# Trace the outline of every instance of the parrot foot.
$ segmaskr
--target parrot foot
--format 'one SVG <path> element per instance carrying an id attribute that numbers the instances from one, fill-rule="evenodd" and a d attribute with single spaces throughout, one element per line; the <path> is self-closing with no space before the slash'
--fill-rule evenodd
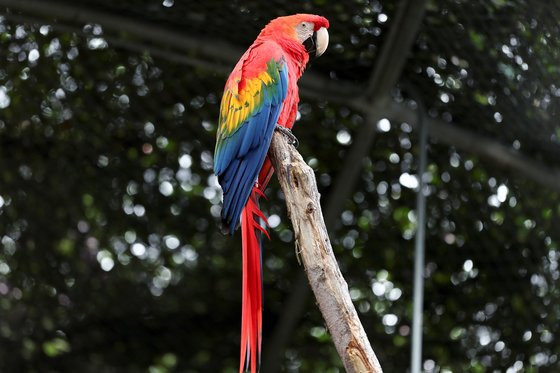
<path id="1" fill-rule="evenodd" d="M 280 125 L 276 125 L 275 130 L 278 131 L 287 137 L 291 142 L 290 144 L 294 146 L 296 149 L 299 145 L 299 141 L 298 140 L 289 128 L 284 127 Z"/>

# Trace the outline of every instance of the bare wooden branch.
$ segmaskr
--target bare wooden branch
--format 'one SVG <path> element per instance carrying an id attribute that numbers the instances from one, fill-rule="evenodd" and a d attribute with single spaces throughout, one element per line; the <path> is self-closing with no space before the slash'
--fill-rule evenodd
<path id="1" fill-rule="evenodd" d="M 287 209 L 293 226 L 297 250 L 300 254 L 310 284 L 333 341 L 348 373 L 382 373 L 381 367 L 369 342 L 350 297 L 347 284 L 340 271 L 333 252 L 324 222 L 320 204 L 320 198 L 313 170 L 307 165 L 294 147 L 288 144 L 287 140 L 281 133 L 275 133 L 272 142 L 269 153 L 286 199 Z"/>

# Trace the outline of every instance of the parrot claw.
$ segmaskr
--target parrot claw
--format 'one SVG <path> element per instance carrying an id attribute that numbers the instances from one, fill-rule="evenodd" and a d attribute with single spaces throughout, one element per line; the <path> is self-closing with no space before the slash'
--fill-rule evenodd
<path id="1" fill-rule="evenodd" d="M 299 145 L 299 141 L 298 140 L 289 128 L 284 127 L 280 125 L 276 125 L 275 130 L 278 131 L 287 137 L 291 142 L 290 144 L 294 146 L 296 149 Z"/>

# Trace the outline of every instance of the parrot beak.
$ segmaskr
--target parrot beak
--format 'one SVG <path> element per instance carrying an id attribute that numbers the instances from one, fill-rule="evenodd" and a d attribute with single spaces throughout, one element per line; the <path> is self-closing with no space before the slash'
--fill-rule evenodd
<path id="1" fill-rule="evenodd" d="M 327 30 L 322 26 L 320 29 L 313 33 L 313 35 L 303 42 L 303 43 L 310 57 L 318 57 L 322 55 L 326 50 L 328 46 L 329 40 L 329 35 Z"/>
<path id="2" fill-rule="evenodd" d="M 329 35 L 327 30 L 325 27 L 321 27 L 315 34 L 314 36 L 316 39 L 316 50 L 317 48 L 316 55 L 317 57 L 321 56 L 326 50 L 328 46 L 329 40 Z"/>

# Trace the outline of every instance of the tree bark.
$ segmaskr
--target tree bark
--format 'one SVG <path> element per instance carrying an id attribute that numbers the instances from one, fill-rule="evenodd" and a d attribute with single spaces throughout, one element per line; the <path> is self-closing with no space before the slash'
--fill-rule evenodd
<path id="1" fill-rule="evenodd" d="M 296 247 L 301 257 L 310 285 L 337 350 L 348 373 L 382 373 L 381 367 L 369 342 L 350 297 L 347 284 L 342 275 L 335 259 L 324 222 L 320 204 L 320 198 L 313 170 L 306 164 L 297 150 L 289 144 L 285 136 L 276 132 L 273 137 L 269 152 L 274 167 L 286 199 L 288 213 L 293 225 Z"/>

